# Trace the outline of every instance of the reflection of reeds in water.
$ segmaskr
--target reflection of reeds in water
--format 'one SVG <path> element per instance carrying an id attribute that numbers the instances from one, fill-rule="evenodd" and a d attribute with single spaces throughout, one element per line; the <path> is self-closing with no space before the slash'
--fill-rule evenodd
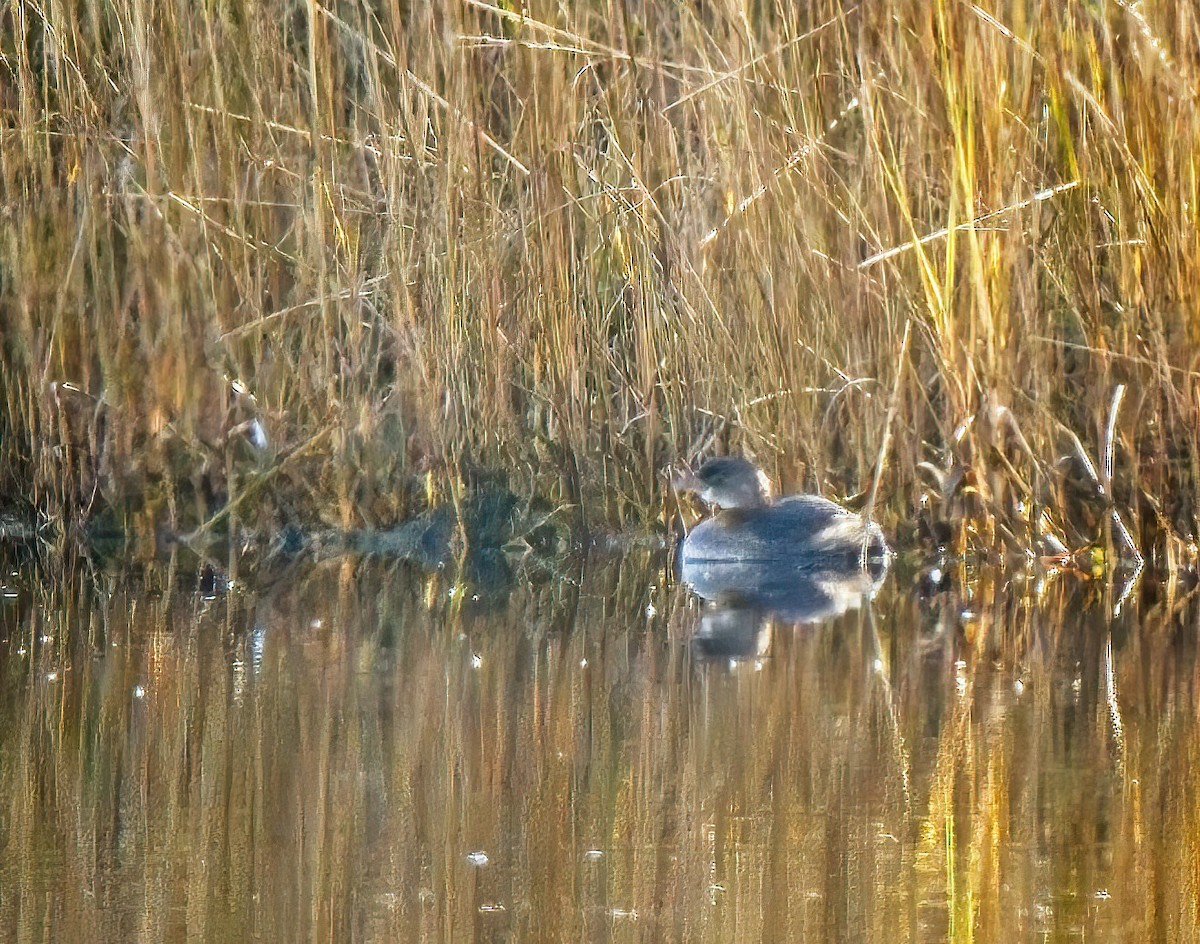
<path id="1" fill-rule="evenodd" d="M 416 471 L 459 484 L 474 463 L 517 470 L 514 480 L 612 525 L 645 520 L 660 505 L 662 464 L 704 448 L 753 451 L 784 486 L 869 494 L 881 473 L 880 513 L 903 511 L 924 461 L 951 521 L 966 513 L 985 542 L 1030 541 L 1021 526 L 1049 505 L 1055 530 L 1073 547 L 1096 538 L 1106 507 L 1079 472 L 1072 435 L 1095 451 L 1114 387 L 1130 384 L 1117 435 L 1116 503 L 1147 523 L 1192 532 L 1197 402 L 1193 367 L 1196 206 L 1191 184 L 1199 125 L 1189 84 L 1199 55 L 1183 21 L 1137 5 L 858 3 L 676 5 L 576 3 L 382 5 L 239 0 L 214 9 L 188 0 L 100 5 L 73 0 L 0 13 L 0 183 L 6 219 L 1 242 L 0 486 L 57 515 L 130 499 L 142 534 L 162 519 L 185 531 L 227 503 L 252 523 L 264 497 L 344 525 L 393 520 L 411 502 L 395 485 Z M 246 455 L 246 404 L 230 380 L 254 394 L 273 455 Z"/>
<path id="2" fill-rule="evenodd" d="M 329 567 L 265 596 L 207 600 L 181 589 L 153 596 L 114 581 L 96 588 L 81 580 L 6 610 L 0 680 L 0 935 L 9 940 L 495 940 L 979 940 L 1103 937 L 1188 940 L 1195 932 L 1199 750 L 1190 608 L 1130 613 L 1109 625 L 1067 588 L 1051 587 L 1040 602 L 978 588 L 964 628 L 961 602 L 949 594 L 923 605 L 886 587 L 871 613 L 854 612 L 825 627 L 777 628 L 769 659 L 727 666 L 693 663 L 687 636 L 698 614 L 685 600 L 671 601 L 656 572 L 632 560 L 589 565 L 579 585 L 516 590 L 508 610 L 450 594 L 447 582 L 383 568 Z"/>

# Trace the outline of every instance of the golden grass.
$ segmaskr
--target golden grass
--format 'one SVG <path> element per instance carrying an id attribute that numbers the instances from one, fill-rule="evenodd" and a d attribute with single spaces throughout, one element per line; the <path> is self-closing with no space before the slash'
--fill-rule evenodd
<path id="1" fill-rule="evenodd" d="M 14 0 L 0 14 L 0 314 L 3 318 L 0 484 L 50 516 L 72 519 L 106 504 L 123 510 L 134 529 L 191 528 L 250 487 L 273 499 L 239 506 L 250 521 L 278 506 L 346 525 L 395 519 L 412 501 L 411 479 L 430 471 L 437 488 L 458 490 L 477 466 L 507 468 L 516 487 L 577 507 L 586 523 L 626 527 L 660 515 L 663 464 L 711 448 L 752 452 L 784 487 L 878 496 L 877 514 L 895 522 L 927 491 L 945 519 L 967 518 L 969 541 L 1026 548 L 1046 529 L 1071 548 L 1096 541 L 1114 502 L 1137 538 L 1176 560 L 1195 527 L 1198 326 L 1197 21 L 1174 4 L 934 3 L 837 4 L 454 2 L 439 4 L 176 0 L 39 4 Z M 1114 487 L 1104 496 L 1080 475 L 1073 437 L 1094 455 L 1102 451 L 1114 387 L 1129 386 L 1113 435 Z M 256 461 L 233 431 L 252 411 L 263 418 L 275 453 Z M 230 392 L 237 379 L 257 403 Z"/>

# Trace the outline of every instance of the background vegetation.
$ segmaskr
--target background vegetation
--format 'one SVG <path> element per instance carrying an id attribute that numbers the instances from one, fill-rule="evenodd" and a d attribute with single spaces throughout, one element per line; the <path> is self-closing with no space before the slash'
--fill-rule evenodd
<path id="1" fill-rule="evenodd" d="M 516 489 L 574 507 L 589 525 L 641 524 L 663 514 L 664 464 L 722 450 L 752 452 L 783 486 L 877 499 L 875 513 L 896 522 L 921 502 L 982 543 L 1034 548 L 1040 530 L 1074 548 L 1097 539 L 1105 510 L 1116 503 L 1140 542 L 1177 557 L 1194 528 L 1200 388 L 1196 376 L 1200 36 L 1192 8 L 1169 3 L 943 2 L 836 3 L 447 1 L 443 3 L 143 0 L 11 2 L 0 13 L 0 314 L 2 329 L 0 483 L 51 518 L 75 519 L 110 505 L 140 529 L 193 527 L 232 500 L 243 518 L 298 513 L 348 526 L 396 519 L 432 491 L 468 486 L 479 468 L 503 468 Z M 265 451 L 247 443 L 257 419 L 270 439 Z M 1129 384 L 1119 413 L 1110 409 L 1119 383 Z"/>

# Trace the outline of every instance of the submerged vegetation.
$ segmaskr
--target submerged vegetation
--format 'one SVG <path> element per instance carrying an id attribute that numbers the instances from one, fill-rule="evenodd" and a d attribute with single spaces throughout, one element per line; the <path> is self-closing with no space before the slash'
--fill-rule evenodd
<path id="1" fill-rule="evenodd" d="M 1135 544 L 1170 565 L 1188 558 L 1196 521 L 1200 232 L 1199 26 L 1188 8 L 1164 3 L 676 3 L 345 2 L 141 0 L 36 4 L 17 0 L 0 11 L 0 488 L 46 520 L 69 523 L 113 513 L 133 533 L 194 529 L 218 516 L 255 527 L 298 516 L 350 529 L 394 521 L 435 500 L 454 502 L 484 470 L 504 469 L 515 493 L 540 496 L 590 528 L 643 526 L 665 516 L 665 464 L 723 451 L 752 453 L 778 483 L 860 503 L 907 537 L 1037 553 L 1100 545 L 1115 508 Z"/>

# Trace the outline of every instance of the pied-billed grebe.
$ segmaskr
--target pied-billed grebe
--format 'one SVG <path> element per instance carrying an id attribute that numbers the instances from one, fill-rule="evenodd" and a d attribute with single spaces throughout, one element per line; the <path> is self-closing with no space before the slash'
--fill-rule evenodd
<path id="1" fill-rule="evenodd" d="M 722 509 L 714 516 L 700 523 L 687 534 L 681 549 L 684 565 L 703 562 L 776 563 L 803 568 L 836 559 L 861 559 L 865 542 L 868 558 L 880 559 L 891 553 L 879 526 L 818 495 L 796 495 L 772 501 L 766 477 L 753 463 L 741 457 L 721 457 L 708 460 L 694 473 L 685 470 L 674 478 L 676 489 L 695 492 L 701 499 Z"/>

